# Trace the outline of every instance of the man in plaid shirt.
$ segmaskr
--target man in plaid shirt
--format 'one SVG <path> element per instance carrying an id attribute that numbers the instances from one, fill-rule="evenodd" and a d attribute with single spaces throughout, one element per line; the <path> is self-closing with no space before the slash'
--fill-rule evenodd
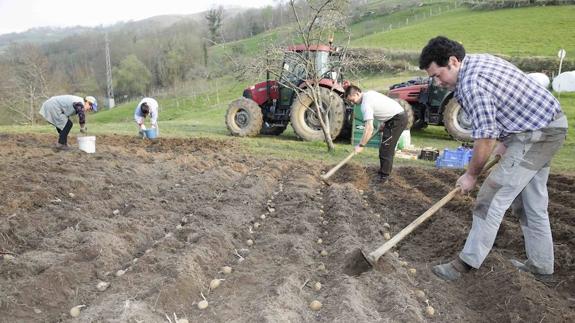
<path id="1" fill-rule="evenodd" d="M 510 260 L 518 269 L 533 273 L 538 280 L 551 281 L 554 268 L 553 244 L 547 209 L 548 202 L 547 185 L 551 159 L 563 144 L 567 130 L 567 120 L 553 95 L 509 62 L 491 55 L 466 55 L 462 45 L 445 37 L 440 36 L 430 40 L 421 53 L 419 66 L 440 85 L 454 90 L 454 95 L 472 122 L 474 143 L 473 156 L 467 170 L 458 180 L 456 184 L 465 194 L 474 188 L 479 174 L 491 154 L 503 156 L 498 166 L 489 174 L 479 191 L 473 213 L 473 222 L 463 250 L 450 262 L 434 266 L 432 271 L 443 280 L 454 280 L 474 268 L 479 268 L 491 250 L 504 214 L 509 207 L 519 216 L 528 259 L 524 262 Z"/>

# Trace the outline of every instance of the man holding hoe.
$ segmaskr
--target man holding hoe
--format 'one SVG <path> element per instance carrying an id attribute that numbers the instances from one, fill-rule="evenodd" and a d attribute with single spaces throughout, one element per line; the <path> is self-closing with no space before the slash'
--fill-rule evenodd
<path id="1" fill-rule="evenodd" d="M 454 95 L 472 122 L 474 143 L 473 156 L 466 172 L 458 179 L 457 185 L 464 194 L 474 189 L 479 174 L 492 153 L 503 157 L 498 165 L 488 176 L 479 191 L 473 212 L 473 221 L 464 248 L 454 260 L 433 267 L 433 272 L 442 279 L 452 281 L 474 268 L 479 268 L 493 246 L 499 226 L 506 211 L 510 206 L 519 217 L 524 237 L 527 258 L 526 262 L 510 261 L 521 271 L 531 272 L 538 280 L 551 281 L 554 268 L 553 244 L 547 208 L 548 204 L 547 184 L 551 160 L 563 144 L 567 131 L 567 120 L 554 96 L 512 64 L 502 59 L 487 54 L 467 55 L 461 43 L 440 36 L 430 40 L 421 53 L 419 67 L 424 70 L 440 85 L 454 90 Z"/>
<path id="2" fill-rule="evenodd" d="M 380 163 L 379 178 L 382 184 L 388 180 L 392 169 L 395 152 L 395 148 L 401 134 L 405 129 L 407 125 L 407 116 L 402 106 L 394 100 L 376 91 L 367 91 L 363 94 L 360 88 L 354 85 L 349 85 L 346 89 L 345 94 L 345 98 L 350 102 L 354 104 L 361 104 L 361 108 L 364 124 L 364 131 L 359 143 L 354 149 L 356 153 L 362 152 L 372 135 L 374 130 L 374 119 L 379 120 L 379 130 L 382 134 L 379 152 Z"/>

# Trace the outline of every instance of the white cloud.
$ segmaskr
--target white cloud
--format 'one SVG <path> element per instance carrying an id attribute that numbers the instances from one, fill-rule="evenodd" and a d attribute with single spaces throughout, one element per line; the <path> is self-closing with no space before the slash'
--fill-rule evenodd
<path id="1" fill-rule="evenodd" d="M 259 8 L 268 5 L 275 5 L 279 0 L 101 0 L 97 1 L 79 0 L 0 0 L 0 34 L 15 32 L 21 32 L 34 27 L 52 26 L 53 27 L 110 25 L 120 21 L 139 20 L 154 16 L 168 14 L 189 14 L 204 11 L 216 6 L 237 6 Z"/>

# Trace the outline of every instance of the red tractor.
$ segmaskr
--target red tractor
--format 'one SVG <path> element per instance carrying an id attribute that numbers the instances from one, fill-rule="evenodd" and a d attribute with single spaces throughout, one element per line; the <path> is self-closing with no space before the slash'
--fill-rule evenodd
<path id="1" fill-rule="evenodd" d="M 266 81 L 251 86 L 244 90 L 242 97 L 231 102 L 225 115 L 226 125 L 231 134 L 236 136 L 277 135 L 282 133 L 290 122 L 297 136 L 307 141 L 320 140 L 324 139 L 316 111 L 315 104 L 309 84 L 319 85 L 319 94 L 321 98 L 321 110 L 328 113 L 330 130 L 333 139 L 347 133 L 351 130 L 351 119 L 352 109 L 344 104 L 343 96 L 344 92 L 341 75 L 338 71 L 340 51 L 330 45 L 315 45 L 307 47 L 303 45 L 290 46 L 285 52 L 281 73 L 278 80 L 271 80 L 268 72 Z"/>
<path id="2" fill-rule="evenodd" d="M 435 86 L 431 78 L 419 78 L 391 86 L 388 95 L 397 100 L 407 109 L 412 108 L 414 119 L 411 129 L 421 129 L 431 125 L 435 125 L 444 126 L 446 130 L 454 139 L 465 142 L 472 140 L 471 135 L 472 127 L 471 122 L 465 112 L 453 97 L 453 92 L 445 88 Z"/>

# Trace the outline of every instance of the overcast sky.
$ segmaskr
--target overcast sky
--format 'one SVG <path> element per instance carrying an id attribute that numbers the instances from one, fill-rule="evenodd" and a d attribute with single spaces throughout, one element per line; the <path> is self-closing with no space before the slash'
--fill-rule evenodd
<path id="1" fill-rule="evenodd" d="M 50 26 L 59 27 L 74 26 L 78 25 L 87 26 L 110 25 L 120 21 L 139 20 L 157 15 L 172 14 L 189 14 L 204 11 L 217 6 L 240 6 L 250 8 L 259 8 L 264 6 L 277 4 L 279 0 L 90 0 L 0 0 L 0 34 L 15 32 L 21 32 L 34 27 Z"/>

